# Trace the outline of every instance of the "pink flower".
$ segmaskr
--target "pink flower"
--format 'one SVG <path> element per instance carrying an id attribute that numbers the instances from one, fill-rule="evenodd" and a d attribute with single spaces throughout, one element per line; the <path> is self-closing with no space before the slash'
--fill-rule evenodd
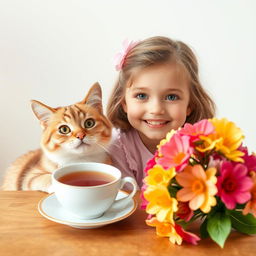
<path id="1" fill-rule="evenodd" d="M 234 209 L 237 203 L 242 204 L 246 202 L 251 199 L 250 189 L 252 188 L 253 184 L 251 178 L 247 176 L 248 174 L 248 170 L 246 166 L 240 163 L 235 165 L 227 161 L 222 163 L 220 174 L 217 181 L 218 194 L 225 205 L 229 209 Z"/>
<path id="2" fill-rule="evenodd" d="M 120 71 L 123 67 L 125 60 L 126 57 L 130 50 L 138 44 L 138 41 L 134 42 L 135 41 L 129 41 L 127 38 L 123 43 L 123 47 L 121 51 L 122 52 L 117 53 L 115 57 L 114 58 L 115 67 L 117 71 Z"/>
<path id="3" fill-rule="evenodd" d="M 190 232 L 185 231 L 180 225 L 176 224 L 175 225 L 175 229 L 177 233 L 177 234 L 181 236 L 183 240 L 194 245 L 197 245 L 197 242 L 201 239 L 198 236 Z"/>
<path id="4" fill-rule="evenodd" d="M 144 171 L 147 175 L 148 171 L 148 170 L 152 169 L 154 166 L 155 164 L 156 166 L 156 160 L 155 160 L 158 155 L 158 151 L 156 151 L 153 158 L 148 161 L 144 170 Z"/>
<path id="5" fill-rule="evenodd" d="M 172 167 L 175 167 L 177 172 L 181 171 L 184 169 L 188 162 L 190 157 L 193 152 L 193 150 L 190 146 L 189 140 L 190 140 L 189 136 L 181 136 L 178 134 L 174 134 L 169 141 L 162 146 L 161 145 L 160 152 L 162 156 L 156 160 L 157 163 L 163 166 L 163 168 L 168 169 Z"/>
<path id="6" fill-rule="evenodd" d="M 194 125 L 187 123 L 180 131 L 179 129 L 179 133 L 183 135 L 187 135 L 191 137 L 191 141 L 193 142 L 194 140 L 198 139 L 200 135 L 202 135 L 206 136 L 214 132 L 214 127 L 212 123 L 205 119 L 193 124 Z"/>
<path id="7" fill-rule="evenodd" d="M 148 202 L 145 198 L 144 195 L 145 189 L 146 191 L 147 186 L 146 184 L 142 184 L 144 185 L 142 186 L 140 195 L 141 199 L 141 203 L 140 208 L 143 210 L 145 210 L 148 204 Z"/>

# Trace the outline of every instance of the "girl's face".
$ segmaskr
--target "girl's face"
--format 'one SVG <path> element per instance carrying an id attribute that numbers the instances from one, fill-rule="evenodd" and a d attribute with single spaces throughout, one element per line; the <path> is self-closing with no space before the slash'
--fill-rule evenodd
<path id="1" fill-rule="evenodd" d="M 187 80 L 181 72 L 177 65 L 173 64 L 164 64 L 160 65 L 156 65 L 143 69 L 137 73 L 130 87 L 126 87 L 125 98 L 122 105 L 124 110 L 127 114 L 127 117 L 132 127 L 137 130 L 145 146 L 153 153 L 161 140 L 166 137 L 167 132 L 173 129 L 177 129 L 184 124 L 187 116 L 191 111 L 189 107 L 189 85 Z"/>

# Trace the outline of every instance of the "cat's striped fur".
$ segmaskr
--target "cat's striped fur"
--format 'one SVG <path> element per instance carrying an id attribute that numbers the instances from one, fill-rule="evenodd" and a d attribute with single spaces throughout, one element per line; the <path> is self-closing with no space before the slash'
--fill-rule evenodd
<path id="1" fill-rule="evenodd" d="M 111 163 L 110 159 L 107 153 L 107 148 L 111 141 L 111 134 L 112 128 L 111 124 L 103 114 L 102 107 L 102 103 L 101 88 L 97 82 L 92 87 L 84 100 L 71 106 L 52 108 L 37 101 L 32 101 L 32 109 L 39 120 L 43 129 L 41 141 L 41 149 L 29 152 L 16 160 L 7 170 L 2 187 L 3 190 L 39 190 L 49 192 L 49 188 L 51 184 L 51 173 L 57 168 L 63 165 L 76 162 L 92 161 L 96 162 Z"/>

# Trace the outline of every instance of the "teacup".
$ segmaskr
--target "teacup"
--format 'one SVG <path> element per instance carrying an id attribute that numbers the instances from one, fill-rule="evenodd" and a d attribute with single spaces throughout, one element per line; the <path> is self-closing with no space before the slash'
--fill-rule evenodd
<path id="1" fill-rule="evenodd" d="M 84 163 L 78 163 L 67 165 L 55 170 L 52 176 L 52 185 L 57 199 L 64 208 L 66 210 L 80 219 L 92 219 L 97 218 L 104 214 L 114 203 L 118 203 L 118 207 L 125 207 L 135 194 L 137 189 L 137 184 L 134 178 L 128 177 L 121 178 L 121 171 L 111 165 L 93 162 L 86 162 Z M 133 188 L 132 192 L 127 197 L 117 200 L 115 200 L 118 192 L 127 182 L 132 184 Z"/>

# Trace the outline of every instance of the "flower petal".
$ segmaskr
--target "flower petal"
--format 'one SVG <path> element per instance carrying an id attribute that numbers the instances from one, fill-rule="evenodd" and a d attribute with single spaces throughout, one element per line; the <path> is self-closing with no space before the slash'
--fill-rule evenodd
<path id="1" fill-rule="evenodd" d="M 185 231 L 180 225 L 176 224 L 175 225 L 175 229 L 177 233 L 181 236 L 183 240 L 194 245 L 198 244 L 196 243 L 201 239 L 198 236 L 190 232 Z"/>
<path id="2" fill-rule="evenodd" d="M 194 167 L 193 165 L 192 172 L 193 176 L 199 179 L 206 180 L 206 176 L 205 172 L 202 167 L 201 165 L 195 165 Z"/>
<path id="3" fill-rule="evenodd" d="M 178 191 L 176 197 L 177 195 L 177 200 L 182 202 L 186 202 L 191 200 L 195 195 L 194 194 L 191 190 L 190 188 L 184 188 Z"/>
<path id="4" fill-rule="evenodd" d="M 248 202 L 251 198 L 251 193 L 249 192 L 245 192 L 237 194 L 235 196 L 236 201 L 240 204 L 242 204 Z"/>
<path id="5" fill-rule="evenodd" d="M 186 172 L 183 172 L 179 173 L 177 176 L 176 174 L 176 179 L 179 184 L 184 187 L 190 186 L 194 179 L 194 178 L 190 173 Z"/>
<path id="6" fill-rule="evenodd" d="M 189 206 L 192 210 L 196 210 L 200 208 L 200 207 L 203 203 L 205 199 L 205 195 L 204 194 L 200 194 L 196 196 L 191 200 L 190 199 Z"/>

